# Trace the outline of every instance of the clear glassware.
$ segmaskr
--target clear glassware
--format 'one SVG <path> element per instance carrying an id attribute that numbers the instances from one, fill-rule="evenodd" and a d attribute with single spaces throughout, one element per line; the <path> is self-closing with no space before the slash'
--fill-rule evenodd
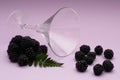
<path id="1" fill-rule="evenodd" d="M 42 24 L 38 24 L 34 25 L 25 23 L 23 17 L 23 13 L 21 11 L 17 10 L 12 12 L 9 17 L 8 20 L 9 21 L 10 21 L 11 17 L 20 28 L 21 26 L 21 29 L 30 29 L 35 31 L 41 34 L 46 40 L 50 48 L 55 55 L 60 57 L 64 57 L 70 55 L 75 49 L 78 44 L 79 32 L 80 32 L 79 25 L 79 14 L 73 9 L 68 7 L 64 7 L 62 8 L 61 8 L 50 17 L 43 23 Z"/>

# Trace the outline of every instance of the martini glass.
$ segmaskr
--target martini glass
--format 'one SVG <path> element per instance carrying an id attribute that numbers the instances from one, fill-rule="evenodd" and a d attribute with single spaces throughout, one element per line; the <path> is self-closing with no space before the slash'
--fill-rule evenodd
<path id="1" fill-rule="evenodd" d="M 61 8 L 57 11 L 43 23 L 41 24 L 35 24 L 37 25 L 29 24 L 25 23 L 23 17 L 24 16 L 22 12 L 23 11 L 17 10 L 12 12 L 9 17 L 8 20 L 8 21 L 12 21 L 9 19 L 13 19 L 17 26 L 18 26 L 22 29 L 30 29 L 37 32 L 38 33 L 40 33 L 43 37 L 44 38 L 45 38 L 50 48 L 55 55 L 61 57 L 65 57 L 73 53 L 73 52 L 78 44 L 79 32 L 80 32 L 79 25 L 79 15 L 74 9 L 67 7 L 63 7 Z"/>

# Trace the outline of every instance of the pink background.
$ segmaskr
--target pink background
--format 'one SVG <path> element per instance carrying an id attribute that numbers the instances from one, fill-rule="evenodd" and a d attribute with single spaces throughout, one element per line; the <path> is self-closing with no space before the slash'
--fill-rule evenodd
<path id="1" fill-rule="evenodd" d="M 120 54 L 120 30 L 120 0 L 27 0 L 10 0 L 6 1 L 4 0 L 0 0 L 0 79 L 3 80 L 41 80 L 39 79 L 46 80 L 96 80 L 111 80 L 116 79 L 114 80 L 119 80 L 120 72 Z M 80 45 L 85 44 L 87 44 L 91 46 L 91 50 L 93 51 L 94 47 L 99 44 L 103 46 L 105 50 L 106 49 L 109 48 L 114 50 L 115 55 L 111 62 L 113 62 L 115 66 L 114 70 L 110 73 L 105 73 L 105 72 L 100 76 L 98 77 L 93 74 L 93 69 L 92 71 L 93 66 L 97 63 L 101 63 L 105 60 L 103 56 L 97 56 L 97 57 L 96 61 L 92 65 L 88 67 L 87 71 L 83 73 L 80 73 L 76 71 L 75 66 L 74 53 L 71 55 L 67 57 L 63 58 L 53 57 L 54 58 L 60 62 L 64 62 L 64 63 L 63 67 L 51 68 L 28 67 L 20 67 L 16 64 L 13 64 L 9 62 L 6 51 L 9 40 L 16 34 L 29 35 L 34 38 L 38 39 L 41 43 L 42 44 L 46 44 L 46 42 L 44 42 L 42 37 L 37 37 L 38 33 L 31 31 L 29 32 L 23 31 L 18 28 L 11 28 L 11 26 L 6 25 L 6 21 L 10 13 L 15 10 L 18 9 L 24 12 L 29 15 L 29 21 L 33 24 L 40 23 L 44 22 L 48 17 L 50 17 L 55 11 L 64 6 L 70 7 L 76 10 L 80 15 L 80 22 L 79 26 L 80 30 L 79 42 L 80 40 L 79 46 L 75 49 L 78 50 Z M 49 53 L 52 58 L 52 53 L 49 48 Z"/>

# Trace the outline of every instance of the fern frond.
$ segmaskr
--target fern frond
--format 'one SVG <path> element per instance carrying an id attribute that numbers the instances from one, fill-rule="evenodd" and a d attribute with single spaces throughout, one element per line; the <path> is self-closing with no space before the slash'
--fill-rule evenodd
<path id="1" fill-rule="evenodd" d="M 33 62 L 29 62 L 29 66 L 33 66 L 31 65 L 38 66 L 39 65 L 41 67 L 59 67 L 63 65 L 63 63 L 60 63 L 48 57 L 48 55 L 44 54 L 38 54 Z"/>

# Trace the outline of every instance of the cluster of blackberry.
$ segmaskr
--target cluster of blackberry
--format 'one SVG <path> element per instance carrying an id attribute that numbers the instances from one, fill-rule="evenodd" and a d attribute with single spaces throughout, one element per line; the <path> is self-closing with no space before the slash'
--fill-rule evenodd
<path id="1" fill-rule="evenodd" d="M 87 45 L 83 45 L 80 47 L 80 51 L 77 51 L 75 54 L 75 58 L 77 62 L 76 63 L 76 69 L 80 72 L 85 72 L 87 69 L 88 65 L 90 65 L 95 61 L 96 57 L 96 55 L 102 55 L 103 51 L 103 50 L 102 46 L 99 45 L 95 47 L 94 52 L 90 52 L 90 47 Z M 113 63 L 108 59 L 112 59 L 114 55 L 113 51 L 110 49 L 106 49 L 104 52 L 104 56 L 107 60 L 104 61 L 102 65 L 100 64 L 96 64 L 93 68 L 94 74 L 97 75 L 101 75 L 103 71 L 109 72 L 113 70 L 114 66 Z"/>
<path id="2" fill-rule="evenodd" d="M 27 63 L 34 61 L 37 54 L 47 54 L 47 47 L 44 45 L 40 45 L 40 44 L 37 40 L 30 38 L 32 37 L 26 36 L 24 37 L 20 35 L 16 35 L 18 36 L 13 37 L 10 42 L 8 47 L 7 51 L 10 61 L 14 63 L 18 63 L 20 67 L 21 66 L 25 66 L 29 64 Z"/>

